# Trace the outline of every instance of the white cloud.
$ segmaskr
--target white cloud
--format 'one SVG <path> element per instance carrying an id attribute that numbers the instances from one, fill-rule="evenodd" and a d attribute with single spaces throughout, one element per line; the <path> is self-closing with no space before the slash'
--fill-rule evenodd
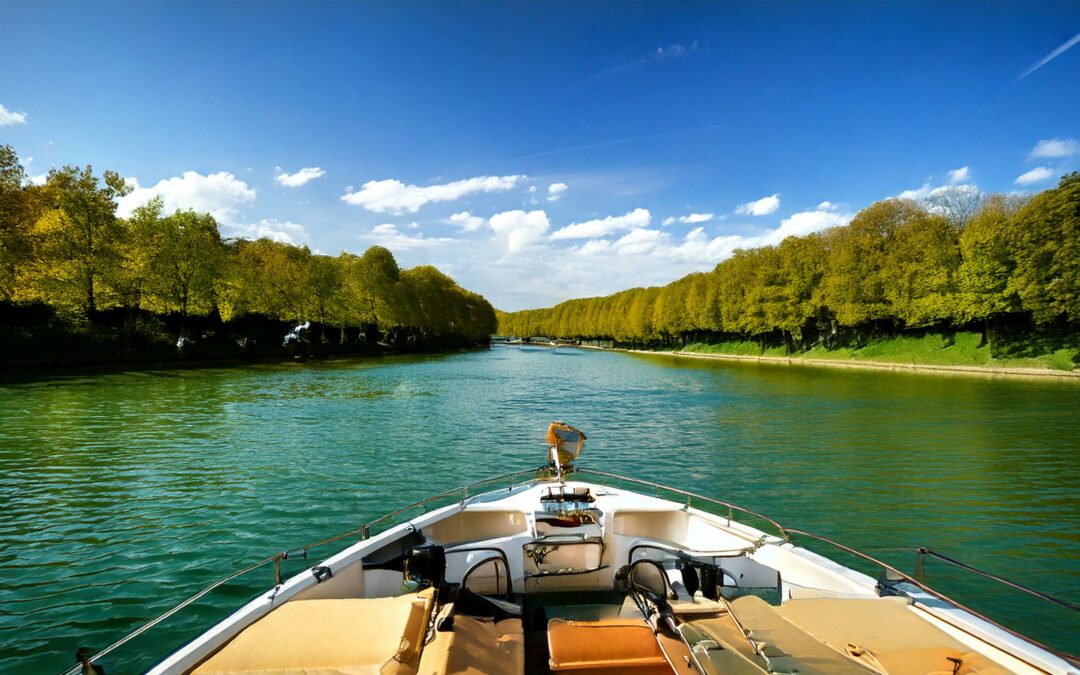
<path id="1" fill-rule="evenodd" d="M 452 214 L 449 219 L 451 223 L 455 224 L 461 227 L 462 231 L 466 232 L 470 232 L 478 230 L 485 224 L 485 220 L 480 217 L 474 216 L 468 211 L 464 211 L 458 213 Z"/>
<path id="2" fill-rule="evenodd" d="M 528 191 L 531 195 L 537 191 L 537 186 L 533 185 L 532 185 L 528 187 Z"/>
<path id="3" fill-rule="evenodd" d="M 318 167 L 306 167 L 301 169 L 295 173 L 291 174 L 283 172 L 280 167 L 277 167 L 275 181 L 284 186 L 289 187 L 298 187 L 318 178 L 325 176 L 325 171 Z"/>
<path id="4" fill-rule="evenodd" d="M 1068 138 L 1063 139 L 1059 138 L 1039 140 L 1029 154 L 1028 159 L 1046 159 L 1063 158 L 1075 155 L 1080 153 L 1080 142 L 1074 139 Z"/>
<path id="5" fill-rule="evenodd" d="M 826 208 L 821 208 L 821 204 L 815 211 L 804 211 L 796 213 L 782 220 L 779 227 L 758 238 L 760 242 L 753 245 L 767 245 L 778 244 L 788 237 L 793 236 L 803 236 L 830 228 L 845 225 L 851 220 L 852 215 L 836 212 L 830 203 Z"/>
<path id="6" fill-rule="evenodd" d="M 849 213 L 841 212 L 830 202 L 822 202 L 816 209 L 796 213 L 782 220 L 778 227 L 752 235 L 721 235 L 710 238 L 702 227 L 693 228 L 679 243 L 668 233 L 658 230 L 637 228 L 617 240 L 592 239 L 570 250 L 579 257 L 594 259 L 593 267 L 606 270 L 615 256 L 634 256 L 649 255 L 650 259 L 663 258 L 672 262 L 659 268 L 672 267 L 684 274 L 705 265 L 713 265 L 729 256 L 737 249 L 747 249 L 778 244 L 789 236 L 802 236 L 849 223 L 853 216 Z M 638 284 L 633 271 L 628 269 L 624 283 L 626 287 Z"/>
<path id="7" fill-rule="evenodd" d="M 520 210 L 513 210 L 493 215 L 489 220 L 489 225 L 496 234 L 496 238 L 504 243 L 507 255 L 511 255 L 538 241 L 550 229 L 550 222 L 544 210 L 535 210 L 527 212 Z"/>
<path id="8" fill-rule="evenodd" d="M 273 219 L 262 219 L 257 224 L 229 225 L 227 229 L 230 235 L 238 238 L 253 239 L 266 238 L 285 243 L 296 244 L 307 240 L 307 231 L 302 225 L 288 221 L 280 221 Z"/>
<path id="9" fill-rule="evenodd" d="M 565 183 L 557 182 L 549 185 L 548 190 L 548 201 L 557 201 L 568 188 L 568 187 Z"/>
<path id="10" fill-rule="evenodd" d="M 1015 179 L 1014 183 L 1018 185 L 1029 185 L 1042 182 L 1050 179 L 1055 176 L 1055 172 L 1048 166 L 1042 166 L 1030 170 L 1022 174 Z"/>
<path id="11" fill-rule="evenodd" d="M 350 189 L 340 198 L 348 204 L 360 206 L 372 212 L 381 213 L 388 212 L 394 214 L 415 213 L 427 203 L 453 201 L 474 193 L 487 193 L 511 190 L 525 176 L 511 175 L 509 176 L 487 176 L 475 177 L 444 184 L 424 186 L 408 185 L 393 179 L 364 182 L 359 191 L 354 192 Z"/>
<path id="12" fill-rule="evenodd" d="M 668 235 L 658 230 L 639 228 L 633 230 L 614 242 L 611 246 L 621 255 L 630 255 L 649 253 L 662 241 L 666 239 Z"/>
<path id="13" fill-rule="evenodd" d="M 395 225 L 390 222 L 374 226 L 371 231 L 360 236 L 361 239 L 371 240 L 378 244 L 397 251 L 421 248 L 429 248 L 442 246 L 457 241 L 456 239 L 448 238 L 427 237 L 420 233 L 410 235 L 399 231 Z M 408 224 L 409 228 L 417 224 Z"/>
<path id="14" fill-rule="evenodd" d="M 11 111 L 1 104 L 0 105 L 0 127 L 7 126 L 21 125 L 27 123 L 27 114 Z"/>
<path id="15" fill-rule="evenodd" d="M 568 225 L 554 232 L 551 236 L 552 240 L 601 237 L 620 230 L 647 227 L 651 221 L 651 213 L 646 209 L 638 208 L 621 216 L 611 216 Z"/>
<path id="16" fill-rule="evenodd" d="M 187 171 L 180 176 L 162 180 L 152 187 L 141 187 L 135 178 L 125 179 L 134 189 L 130 194 L 118 200 L 117 214 L 121 217 L 126 217 L 135 209 L 159 195 L 164 199 L 164 212 L 169 213 L 178 209 L 193 209 L 200 212 L 208 212 L 222 224 L 235 225 L 238 207 L 255 202 L 257 192 L 231 173 L 221 172 L 205 175 L 192 171 Z"/>
<path id="17" fill-rule="evenodd" d="M 34 175 L 29 178 L 30 183 L 38 186 L 45 185 L 47 181 L 48 175 L 47 173 L 41 173 L 43 174 Z"/>
<path id="18" fill-rule="evenodd" d="M 688 215 L 677 217 L 672 216 L 664 219 L 661 224 L 666 227 L 671 225 L 677 222 L 685 224 L 697 224 L 712 221 L 716 216 L 712 213 L 692 213 Z"/>
<path id="19" fill-rule="evenodd" d="M 970 173 L 968 165 L 963 167 L 949 171 L 947 175 L 949 184 L 954 185 L 964 183 L 970 179 Z"/>
<path id="20" fill-rule="evenodd" d="M 771 214 L 777 211 L 780 205 L 780 195 L 777 193 L 766 197 L 740 205 L 736 209 L 736 214 L 743 215 L 762 216 Z"/>

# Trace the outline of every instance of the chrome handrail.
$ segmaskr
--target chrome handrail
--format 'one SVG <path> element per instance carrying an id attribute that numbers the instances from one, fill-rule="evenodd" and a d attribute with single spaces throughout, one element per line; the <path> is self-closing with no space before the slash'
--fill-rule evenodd
<path id="1" fill-rule="evenodd" d="M 574 473 L 582 473 L 591 474 L 648 486 L 679 494 L 692 499 L 698 499 L 725 507 L 760 519 L 771 524 L 780 534 L 781 538 L 785 541 L 789 540 L 785 528 L 773 519 L 754 511 L 723 500 L 719 500 L 691 492 L 649 481 L 624 476 L 617 474 L 585 468 L 577 468 Z M 729 515 L 728 521 L 732 520 Z"/>
<path id="2" fill-rule="evenodd" d="M 154 627 L 217 588 L 247 573 L 270 563 L 274 565 L 275 585 L 281 585 L 279 564 L 281 560 L 290 559 L 293 551 L 303 551 L 305 557 L 309 550 L 353 536 L 360 535 L 361 541 L 369 538 L 371 527 L 412 509 L 459 494 L 462 502 L 470 497 L 470 491 L 477 486 L 525 475 L 532 476 L 527 480 L 509 483 L 508 490 L 531 483 L 558 482 L 561 476 L 541 476 L 537 473 L 546 467 L 520 470 L 476 481 L 405 506 L 365 523 L 359 528 L 304 546 L 292 548 L 259 561 L 215 582 L 88 658 L 91 664 Z M 575 467 L 572 473 L 564 474 L 561 479 L 577 474 L 587 474 L 647 486 L 729 508 L 728 521 L 732 521 L 730 511 L 737 511 L 760 519 L 775 527 L 784 543 L 791 543 L 790 534 L 809 537 L 831 545 L 882 567 L 929 594 L 997 627 L 1016 637 L 1058 656 L 1075 665 L 1080 665 L 1080 658 L 1066 652 L 1048 646 L 1028 636 L 1019 633 L 934 590 L 907 574 L 873 557 L 822 536 L 783 526 L 771 518 L 733 503 L 653 482 L 592 469 Z M 62 671 L 62 675 L 81 675 L 81 663 Z M 1071 604 L 1034 591 L 1034 595 L 1074 608 Z M 995 580 L 1001 580 L 993 575 L 986 575 Z"/>

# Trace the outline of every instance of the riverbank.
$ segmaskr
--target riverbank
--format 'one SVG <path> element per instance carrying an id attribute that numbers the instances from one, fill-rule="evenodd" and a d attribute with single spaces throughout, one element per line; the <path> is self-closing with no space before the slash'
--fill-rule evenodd
<path id="1" fill-rule="evenodd" d="M 851 346 L 828 349 L 818 346 L 806 351 L 787 353 L 783 346 L 767 346 L 763 351 L 759 342 L 733 341 L 713 343 L 691 343 L 679 349 L 622 349 L 629 352 L 645 354 L 668 354 L 682 357 L 744 361 L 825 367 L 856 368 L 1021 377 L 1080 379 L 1080 371 L 1074 366 L 1078 351 L 1073 348 L 1045 348 L 1039 351 L 1033 344 L 1022 350 L 1000 348 L 996 350 L 982 343 L 980 334 L 962 331 L 947 338 L 940 335 L 909 336 L 872 340 L 860 346 Z"/>
<path id="2" fill-rule="evenodd" d="M 944 365 L 812 358 L 798 357 L 758 356 L 719 354 L 679 351 L 660 351 L 625 349 L 618 349 L 614 351 L 651 355 L 666 355 L 701 359 L 746 361 L 795 365 L 885 370 L 916 371 L 994 376 L 1053 378 L 1080 380 L 1080 372 L 1057 370 L 1046 368 L 1021 368 L 982 366 Z"/>

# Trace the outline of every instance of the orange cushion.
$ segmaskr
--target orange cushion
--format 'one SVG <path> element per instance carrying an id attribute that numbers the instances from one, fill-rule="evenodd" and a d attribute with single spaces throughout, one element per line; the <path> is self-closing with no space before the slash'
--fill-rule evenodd
<path id="1" fill-rule="evenodd" d="M 548 625 L 548 636 L 550 657 L 549 666 L 553 671 L 642 668 L 652 668 L 658 666 L 667 666 L 667 662 L 650 626 L 642 619 L 609 619 L 597 621 L 573 621 L 553 618 Z"/>

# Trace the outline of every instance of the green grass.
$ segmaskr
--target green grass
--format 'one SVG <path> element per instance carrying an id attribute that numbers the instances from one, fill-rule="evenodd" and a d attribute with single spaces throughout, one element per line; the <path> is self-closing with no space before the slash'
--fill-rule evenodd
<path id="1" fill-rule="evenodd" d="M 784 347 L 767 347 L 763 354 L 759 343 L 750 341 L 727 342 L 710 344 L 694 343 L 687 345 L 683 351 L 698 353 L 752 356 L 775 356 L 795 358 L 885 362 L 921 365 L 960 365 L 1019 368 L 1043 368 L 1070 371 L 1075 369 L 1074 359 L 1077 349 L 1063 349 L 1031 357 L 994 359 L 989 346 L 980 347 L 981 335 L 973 332 L 957 333 L 950 344 L 942 335 L 906 336 L 871 341 L 861 347 L 842 347 L 834 349 L 815 347 L 809 350 L 787 354 Z"/>

